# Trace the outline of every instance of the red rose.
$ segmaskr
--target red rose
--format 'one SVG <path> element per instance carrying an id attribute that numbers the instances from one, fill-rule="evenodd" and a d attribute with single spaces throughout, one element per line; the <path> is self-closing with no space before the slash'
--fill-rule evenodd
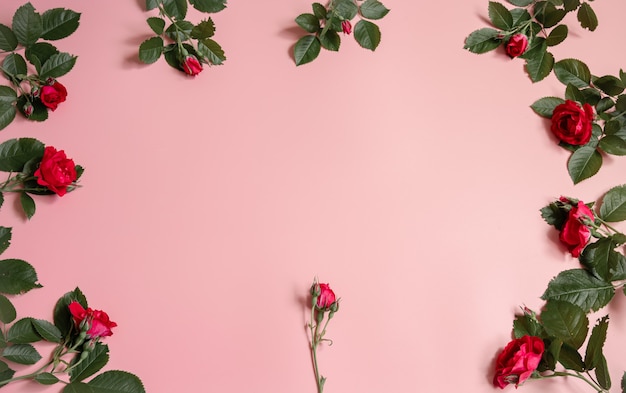
<path id="1" fill-rule="evenodd" d="M 40 98 L 43 104 L 47 107 L 53 111 L 55 111 L 59 103 L 66 101 L 67 91 L 63 85 L 56 81 L 55 80 L 52 84 L 43 86 L 40 92 Z"/>
<path id="2" fill-rule="evenodd" d="M 182 64 L 182 67 L 185 73 L 189 75 L 194 76 L 200 73 L 203 69 L 202 65 L 200 63 L 196 57 L 192 56 L 187 56 L 184 60 Z"/>
<path id="3" fill-rule="evenodd" d="M 528 46 L 528 38 L 523 34 L 514 34 L 509 40 L 506 44 L 505 49 L 507 54 L 512 58 L 518 57 L 523 54 L 526 50 Z"/>
<path id="4" fill-rule="evenodd" d="M 496 368 L 493 382 L 494 386 L 503 388 L 510 384 L 514 384 L 518 386 L 528 379 L 537 368 L 542 357 L 545 348 L 542 338 L 531 336 L 524 336 L 510 342 L 498 356 L 496 362 Z"/>
<path id="5" fill-rule="evenodd" d="M 572 206 L 571 210 L 569 211 L 567 220 L 561 230 L 559 237 L 560 241 L 564 243 L 573 257 L 578 257 L 587 244 L 591 236 L 590 228 L 582 221 L 587 220 L 592 222 L 596 219 L 590 208 L 581 201 L 580 200 L 576 206 Z"/>
<path id="6" fill-rule="evenodd" d="M 317 299 L 317 307 L 320 309 L 329 309 L 332 304 L 336 301 L 335 293 L 330 289 L 329 284 L 319 284 L 320 293 Z"/>
<path id="7" fill-rule="evenodd" d="M 57 151 L 53 146 L 47 146 L 44 151 L 44 155 L 38 169 L 33 173 L 36 178 L 39 185 L 45 186 L 50 190 L 61 196 L 65 195 L 67 191 L 67 187 L 73 183 L 78 178 L 73 160 L 67 158 L 63 150 Z"/>
<path id="8" fill-rule="evenodd" d="M 116 322 L 110 321 L 109 317 L 106 312 L 98 310 L 93 310 L 90 308 L 84 309 L 80 303 L 74 301 L 69 304 L 70 312 L 77 327 L 80 326 L 83 321 L 88 324 L 89 328 L 86 332 L 89 338 L 94 339 L 101 337 L 111 336 L 113 334 L 111 329 L 117 326 Z"/>
<path id="9" fill-rule="evenodd" d="M 351 21 L 345 20 L 341 22 L 341 25 L 343 33 L 348 34 L 350 34 L 352 30 L 352 26 L 350 22 Z"/>
<path id="10" fill-rule="evenodd" d="M 592 134 L 592 123 L 594 116 L 594 112 L 592 107 L 586 103 L 581 107 L 575 102 L 567 99 L 566 102 L 555 107 L 552 116 L 551 130 L 558 139 L 566 143 L 573 145 L 583 145 L 589 142 Z"/>

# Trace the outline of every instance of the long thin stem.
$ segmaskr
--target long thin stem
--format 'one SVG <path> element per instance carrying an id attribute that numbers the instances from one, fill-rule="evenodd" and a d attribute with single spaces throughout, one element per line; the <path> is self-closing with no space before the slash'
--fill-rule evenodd
<path id="1" fill-rule="evenodd" d="M 538 378 L 549 378 L 563 376 L 569 376 L 580 379 L 584 381 L 592 387 L 599 393 L 607 393 L 608 391 L 602 388 L 596 383 L 587 378 L 583 375 L 577 372 L 575 373 L 555 371 L 553 374 L 539 376 Z"/>

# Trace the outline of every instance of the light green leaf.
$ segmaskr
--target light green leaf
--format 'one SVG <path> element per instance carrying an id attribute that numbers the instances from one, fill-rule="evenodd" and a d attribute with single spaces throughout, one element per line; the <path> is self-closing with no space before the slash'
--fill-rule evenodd
<path id="1" fill-rule="evenodd" d="M 51 56 L 46 62 L 42 64 L 40 75 L 41 79 L 52 78 L 58 78 L 66 74 L 74 67 L 77 57 L 71 55 L 67 53 L 61 52 L 62 53 L 57 53 Z"/>
<path id="2" fill-rule="evenodd" d="M 597 17 L 595 13 L 591 7 L 587 2 L 583 2 L 577 12 L 577 17 L 582 27 L 591 30 L 589 31 L 594 31 L 598 25 L 598 21 Z"/>
<path id="3" fill-rule="evenodd" d="M 583 269 L 572 269 L 560 272 L 556 277 L 551 280 L 546 290 L 541 298 L 547 301 L 551 301 L 555 300 L 567 302 L 574 304 L 586 312 L 590 310 L 596 311 L 608 304 L 614 294 L 614 289 L 612 285 L 597 278 Z"/>
<path id="4" fill-rule="evenodd" d="M 163 45 L 164 43 L 162 37 L 153 37 L 144 41 L 140 44 L 139 51 L 139 60 L 146 64 L 150 64 L 156 62 L 160 57 L 163 52 L 164 47 Z"/>
<path id="5" fill-rule="evenodd" d="M 572 83 L 571 84 L 579 88 L 584 88 L 589 86 L 591 79 L 591 74 L 587 65 L 581 61 L 576 59 L 565 59 L 555 63 L 554 68 L 555 75 L 559 81 L 565 85 Z"/>
<path id="6" fill-rule="evenodd" d="M 363 18 L 374 20 L 380 19 L 387 15 L 389 11 L 380 1 L 376 0 L 365 0 L 360 7 L 360 12 Z"/>
<path id="7" fill-rule="evenodd" d="M 626 220 L 626 185 L 622 185 L 611 188 L 602 199 L 600 207 L 599 215 L 602 220 L 609 222 L 617 222 Z"/>
<path id="8" fill-rule="evenodd" d="M 30 3 L 27 3 L 18 8 L 13 17 L 12 23 L 13 31 L 19 43 L 27 47 L 35 43 L 40 38 L 43 31 L 43 26 L 41 17 Z"/>
<path id="9" fill-rule="evenodd" d="M 30 365 L 37 363 L 42 357 L 31 344 L 16 344 L 7 347 L 2 351 L 2 356 L 8 360 L 19 364 Z"/>
<path id="10" fill-rule="evenodd" d="M 373 23 L 366 20 L 361 20 L 356 23 L 354 30 L 354 37 L 361 47 L 374 51 L 380 43 L 381 38 L 381 34 L 379 29 L 377 25 Z"/>
<path id="11" fill-rule="evenodd" d="M 601 167 L 603 159 L 599 152 L 593 146 L 583 146 L 575 150 L 568 161 L 568 170 L 570 177 L 575 185 L 586 179 L 591 177 L 597 173 Z"/>
<path id="12" fill-rule="evenodd" d="M 494 26 L 499 29 L 504 30 L 510 29 L 513 25 L 513 18 L 510 11 L 500 3 L 493 1 L 489 1 L 488 12 L 489 18 Z"/>
<path id="13" fill-rule="evenodd" d="M 95 378 L 88 382 L 88 385 L 92 388 L 94 393 L 145 393 L 145 389 L 140 379 L 136 376 L 127 372 L 116 370 L 111 371 L 107 371 L 95 377 Z"/>
<path id="14" fill-rule="evenodd" d="M 319 40 L 316 36 L 312 35 L 306 35 L 298 40 L 294 48 L 294 56 L 296 67 L 310 62 L 314 60 L 319 55 L 321 48 L 321 44 Z"/>
<path id="15" fill-rule="evenodd" d="M 358 11 L 358 7 L 353 0 L 335 0 L 333 12 L 337 14 L 341 20 L 351 20 L 357 15 Z"/>
<path id="16" fill-rule="evenodd" d="M 225 53 L 219 44 L 215 41 L 208 38 L 206 38 L 198 41 L 198 52 L 204 57 L 213 65 L 221 65 L 226 59 Z"/>
<path id="17" fill-rule="evenodd" d="M 57 40 L 68 37 L 78 29 L 81 14 L 68 9 L 58 8 L 54 8 L 44 12 L 42 16 L 43 29 L 42 34 L 42 38 L 49 40 Z"/>
<path id="18" fill-rule="evenodd" d="M 11 29 L 7 25 L 0 24 L 0 50 L 5 51 L 12 51 L 16 49 L 18 44 L 17 38 Z"/>

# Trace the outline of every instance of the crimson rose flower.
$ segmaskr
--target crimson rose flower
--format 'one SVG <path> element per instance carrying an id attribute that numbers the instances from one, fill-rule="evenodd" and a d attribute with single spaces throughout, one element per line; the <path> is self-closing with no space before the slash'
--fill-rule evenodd
<path id="1" fill-rule="evenodd" d="M 350 22 L 351 21 L 345 20 L 341 22 L 341 25 L 343 33 L 348 34 L 350 34 L 352 30 L 352 26 Z"/>
<path id="2" fill-rule="evenodd" d="M 558 139 L 566 143 L 573 145 L 584 145 L 589 142 L 592 134 L 592 123 L 594 116 L 594 112 L 592 107 L 586 103 L 581 107 L 575 102 L 567 99 L 564 103 L 556 106 L 553 112 L 552 117 L 551 130 Z"/>
<path id="3" fill-rule="evenodd" d="M 184 60 L 182 64 L 182 67 L 185 73 L 191 76 L 194 76 L 200 73 L 203 69 L 202 65 L 200 63 L 196 57 L 189 55 Z"/>
<path id="4" fill-rule="evenodd" d="M 53 111 L 55 111 L 59 103 L 66 101 L 67 92 L 66 88 L 60 83 L 55 80 L 52 84 L 43 86 L 40 92 L 40 99 L 44 105 Z"/>
<path id="5" fill-rule="evenodd" d="M 33 173 L 36 178 L 39 185 L 45 186 L 50 190 L 61 196 L 65 195 L 67 191 L 67 187 L 73 183 L 77 178 L 77 174 L 73 160 L 67 158 L 63 150 L 57 151 L 53 146 L 47 146 L 44 151 L 44 155 L 38 169 Z"/>
<path id="6" fill-rule="evenodd" d="M 560 241 L 565 244 L 572 256 L 577 258 L 580 254 L 587 244 L 591 236 L 591 233 L 589 227 L 582 220 L 587 219 L 592 222 L 596 219 L 590 208 L 581 201 L 578 201 L 577 205 L 572 207 L 568 214 L 567 220 L 561 229 L 559 236 Z"/>
<path id="7" fill-rule="evenodd" d="M 518 386 L 528 379 L 537 368 L 542 357 L 545 348 L 543 340 L 538 337 L 526 335 L 518 339 L 511 341 L 497 357 L 495 374 L 493 382 L 494 386 L 503 388 L 510 384 L 514 384 Z"/>
<path id="8" fill-rule="evenodd" d="M 84 321 L 88 324 L 89 328 L 86 332 L 89 338 L 94 339 L 101 337 L 111 336 L 113 334 L 111 329 L 117 326 L 116 322 L 110 321 L 109 317 L 106 312 L 98 310 L 93 310 L 90 308 L 84 309 L 81 304 L 76 301 L 72 301 L 69 305 L 70 312 L 77 327 Z"/>
<path id="9" fill-rule="evenodd" d="M 317 308 L 322 309 L 327 309 L 337 300 L 334 293 L 329 286 L 329 284 L 318 284 L 320 289 L 320 294 L 317 299 Z"/>
<path id="10" fill-rule="evenodd" d="M 518 57 L 523 54 L 526 50 L 528 46 L 528 38 L 523 34 L 514 34 L 509 40 L 506 44 L 505 49 L 507 54 L 512 58 Z"/>

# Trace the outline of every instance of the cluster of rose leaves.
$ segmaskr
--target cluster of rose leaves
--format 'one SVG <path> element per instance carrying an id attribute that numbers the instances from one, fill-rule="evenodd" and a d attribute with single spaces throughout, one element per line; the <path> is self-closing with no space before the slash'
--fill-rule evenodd
<path id="1" fill-rule="evenodd" d="M 312 13 L 305 13 L 298 16 L 295 20 L 300 27 L 310 34 L 301 37 L 296 43 L 294 49 L 294 59 L 297 66 L 311 62 L 317 58 L 322 48 L 332 51 L 338 51 L 342 42 L 339 32 L 349 35 L 354 31 L 354 38 L 361 47 L 374 51 L 380 43 L 381 35 L 379 27 L 371 21 L 381 19 L 388 14 L 389 10 L 379 0 L 332 0 L 325 6 L 317 2 L 312 4 Z M 361 19 L 352 27 L 352 21 L 358 15 Z"/>
<path id="2" fill-rule="evenodd" d="M 339 308 L 339 301 L 329 284 L 319 283 L 315 279 L 309 291 L 311 298 L 311 320 L 308 325 L 310 332 L 310 346 L 317 386 L 317 392 L 322 393 L 327 379 L 320 373 L 317 360 L 317 349 L 322 342 L 330 340 L 324 338 L 326 333 L 326 329 L 327 325 Z"/>
<path id="3" fill-rule="evenodd" d="M 67 92 L 65 86 L 56 80 L 70 71 L 75 66 L 76 56 L 60 51 L 48 41 L 55 41 L 67 37 L 77 30 L 81 14 L 68 9 L 58 8 L 51 9 L 39 14 L 29 2 L 17 9 L 12 18 L 12 27 L 0 24 L 0 51 L 6 53 L 1 66 L 2 74 L 10 81 L 10 86 L 0 86 L 0 129 L 4 128 L 13 121 L 18 111 L 31 120 L 42 121 L 48 119 L 48 111 L 55 111 L 58 105 L 66 100 Z M 28 63 L 34 68 L 34 72 L 28 68 Z M 24 49 L 24 55 L 17 52 Z"/>
<path id="4" fill-rule="evenodd" d="M 503 388 L 509 384 L 519 385 L 529 378 L 542 378 L 561 375 L 588 376 L 587 382 L 594 385 L 598 392 L 610 389 L 611 380 L 603 350 L 609 323 L 609 315 L 600 317 L 590 332 L 588 314 L 597 312 L 607 306 L 618 290 L 626 292 L 623 283 L 626 278 L 626 257 L 615 249 L 626 243 L 626 236 L 612 228 L 609 223 L 626 221 L 626 184 L 610 189 L 601 200 L 598 212 L 593 212 L 594 205 L 569 197 L 562 197 L 541 209 L 542 218 L 559 231 L 559 239 L 572 256 L 579 259 L 581 267 L 563 271 L 551 280 L 541 298 L 547 302 L 539 315 L 525 307 L 523 314 L 517 316 L 513 325 L 513 339 L 497 357 L 494 385 Z M 556 370 L 559 364 L 565 371 Z"/>
<path id="5" fill-rule="evenodd" d="M 226 6 L 226 0 L 188 0 L 166 0 L 146 0 L 146 10 L 159 9 L 159 17 L 148 17 L 147 22 L 156 36 L 147 39 L 140 44 L 139 51 L 139 59 L 146 64 L 154 63 L 163 55 L 167 63 L 173 68 L 191 76 L 195 76 L 203 70 L 203 64 L 212 65 L 221 65 L 226 59 L 224 51 L 218 43 L 211 38 L 215 33 L 215 26 L 211 17 L 196 24 L 185 20 L 189 4 L 199 11 L 207 13 L 216 13 L 223 10 Z"/>

